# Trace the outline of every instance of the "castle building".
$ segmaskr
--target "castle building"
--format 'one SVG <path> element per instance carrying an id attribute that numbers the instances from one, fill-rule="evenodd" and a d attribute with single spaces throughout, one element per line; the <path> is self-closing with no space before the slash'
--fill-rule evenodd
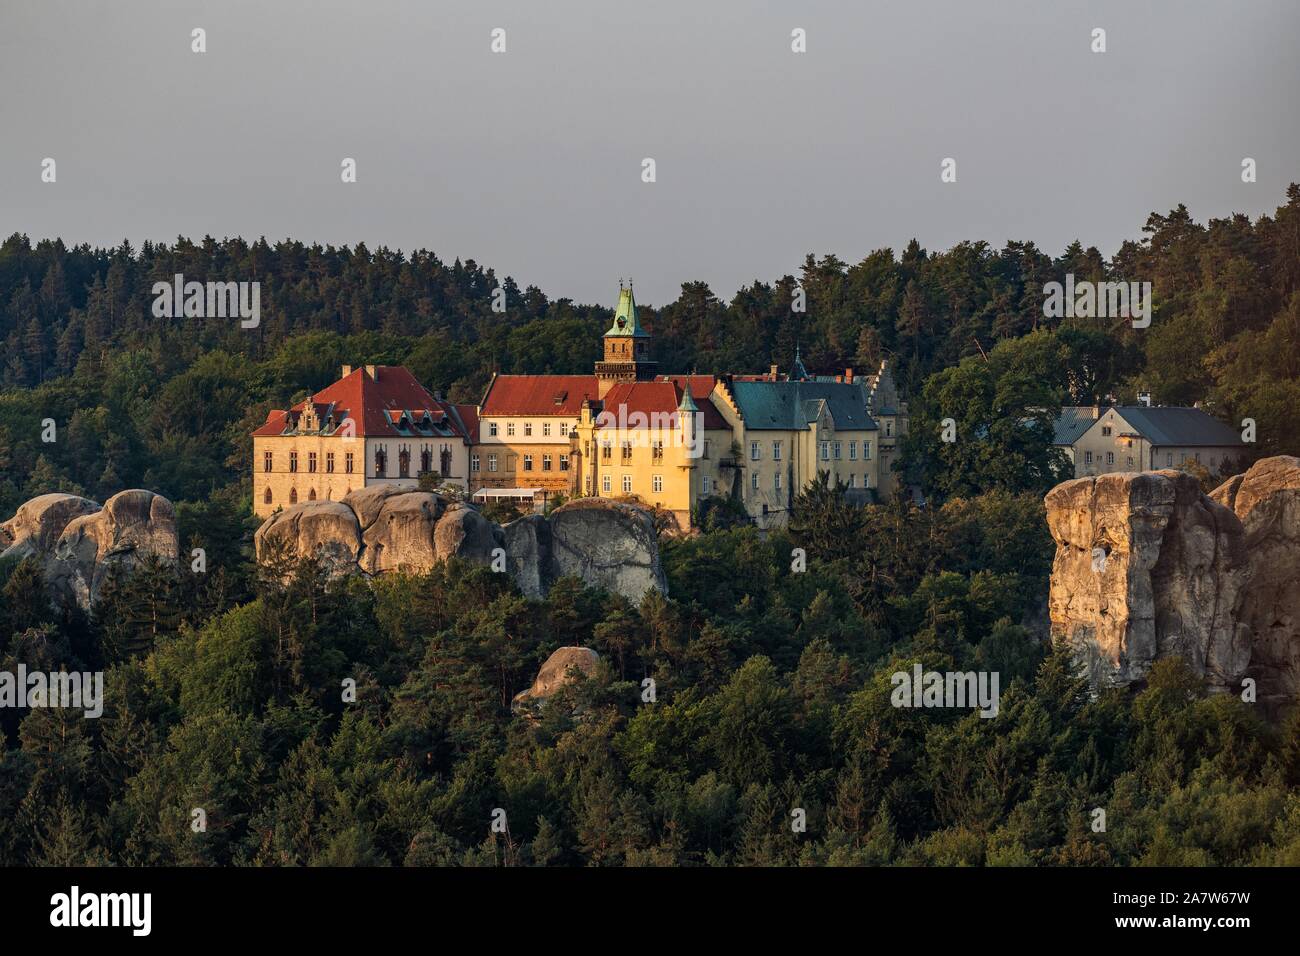
<path id="1" fill-rule="evenodd" d="M 264 518 L 280 508 L 307 501 L 338 500 L 352 490 L 376 484 L 401 483 L 415 487 L 421 474 L 432 474 L 447 482 L 468 487 L 471 446 L 476 437 L 477 407 L 452 405 L 435 398 L 402 366 L 343 366 L 340 380 L 287 410 L 271 410 L 265 423 L 253 432 L 253 502 L 255 514 Z"/>
<path id="2" fill-rule="evenodd" d="M 259 516 L 304 500 L 336 500 L 359 486 L 412 480 L 428 471 L 462 486 L 479 502 L 504 497 L 541 507 L 554 496 L 619 498 L 661 510 L 682 530 L 690 527 L 701 501 L 720 496 L 739 502 L 760 528 L 785 524 L 795 497 L 821 471 L 848 487 L 850 496 L 865 502 L 894 494 L 898 482 L 892 467 L 898 439 L 907 431 L 907 406 L 900 400 L 887 363 L 867 377 L 809 375 L 797 351 L 791 373 L 782 376 L 775 365 L 765 375 L 660 375 L 649 354 L 650 336 L 641 325 L 632 289 L 622 285 L 612 324 L 602 337 L 602 357 L 589 375 L 494 375 L 479 406 L 451 405 L 431 396 L 403 367 L 344 369 L 343 379 L 287 411 L 274 411 L 254 434 L 254 505 Z"/>

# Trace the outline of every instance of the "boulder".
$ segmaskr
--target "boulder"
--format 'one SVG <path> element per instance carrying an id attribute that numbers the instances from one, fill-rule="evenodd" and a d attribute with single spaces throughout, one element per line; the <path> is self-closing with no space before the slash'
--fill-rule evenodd
<path id="1" fill-rule="evenodd" d="M 491 564 L 494 550 L 504 546 L 504 538 L 499 527 L 483 516 L 477 508 L 461 502 L 451 505 L 437 522 L 434 531 L 434 546 L 438 560 L 445 560 L 454 557 L 482 564 Z"/>
<path id="2" fill-rule="evenodd" d="M 579 646 L 558 647 L 545 661 L 532 685 L 515 696 L 512 701 L 512 709 L 517 713 L 534 713 L 537 706 L 543 703 L 563 688 L 576 682 L 581 675 L 591 676 L 595 673 L 600 661 L 599 655 L 592 649 Z"/>
<path id="3" fill-rule="evenodd" d="M 1238 617 L 1252 631 L 1252 654 L 1248 675 L 1256 680 L 1259 699 L 1273 713 L 1300 698 L 1300 458 L 1281 456 L 1259 460 L 1244 475 L 1234 476 L 1210 494 L 1212 499 L 1233 511 L 1244 527 L 1249 581 Z"/>
<path id="4" fill-rule="evenodd" d="M 78 517 L 98 512 L 101 507 L 98 503 L 84 497 L 61 493 L 52 493 L 38 496 L 20 505 L 13 517 L 0 525 L 0 557 L 36 557 L 43 560 L 51 553 L 69 522 Z"/>
<path id="5" fill-rule="evenodd" d="M 446 503 L 441 497 L 427 492 L 407 491 L 383 496 L 377 511 L 372 511 L 367 505 L 364 512 L 358 510 L 357 515 L 363 529 L 359 565 L 362 571 L 372 574 L 398 570 L 420 573 L 430 570 L 439 559 L 435 544 L 435 529 Z M 362 520 L 364 515 L 374 515 L 370 521 Z M 343 500 L 352 505 L 350 494 Z"/>
<path id="6" fill-rule="evenodd" d="M 344 502 L 316 501 L 294 505 L 269 517 L 258 529 L 254 536 L 255 548 L 259 562 L 264 561 L 278 549 L 283 548 L 288 555 L 299 557 L 314 556 L 320 560 L 328 573 L 333 576 L 350 573 L 356 570 L 361 547 L 361 533 L 356 513 Z"/>
<path id="7" fill-rule="evenodd" d="M 179 543 L 173 506 L 168 499 L 144 489 L 130 489 L 111 496 L 100 510 L 75 517 L 65 526 L 46 564 L 46 578 L 55 595 L 71 597 L 85 610 L 96 601 L 103 582 L 114 572 L 130 572 L 151 555 L 166 562 L 178 561 Z"/>
<path id="8" fill-rule="evenodd" d="M 1203 495 L 1194 476 L 1173 470 L 1148 473 L 1123 473 L 1076 479 L 1057 486 L 1046 497 L 1047 521 L 1057 547 L 1051 579 L 1049 613 L 1053 638 L 1072 646 L 1095 689 L 1143 680 L 1156 659 L 1174 655 L 1184 658 L 1213 690 L 1237 690 L 1251 660 L 1251 631 L 1238 617 L 1249 574 L 1243 524 L 1231 510 Z"/>
<path id="9" fill-rule="evenodd" d="M 549 517 L 551 537 L 551 572 L 555 577 L 574 575 L 590 585 L 603 588 L 638 604 L 648 589 L 667 593 L 666 577 L 660 563 L 656 532 L 649 514 L 644 510 L 628 504 L 597 498 L 575 500 L 555 510 Z"/>
<path id="10" fill-rule="evenodd" d="M 522 592 L 529 597 L 540 598 L 547 592 L 551 578 L 551 531 L 549 522 L 544 516 L 535 514 L 523 517 L 502 526 L 508 568 Z"/>
<path id="11" fill-rule="evenodd" d="M 405 483 L 389 483 L 364 487 L 350 492 L 342 498 L 342 502 L 350 507 L 356 515 L 360 527 L 363 532 L 371 526 L 379 515 L 386 501 L 391 497 L 417 491 L 419 487 L 413 482 Z"/>

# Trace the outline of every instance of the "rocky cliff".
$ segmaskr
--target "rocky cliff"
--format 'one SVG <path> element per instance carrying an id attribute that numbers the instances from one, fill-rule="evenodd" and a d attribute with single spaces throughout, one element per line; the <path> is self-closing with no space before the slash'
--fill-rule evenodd
<path id="1" fill-rule="evenodd" d="M 21 504 L 14 517 L 0 525 L 0 557 L 32 557 L 41 562 L 54 599 L 74 601 L 86 610 L 95 602 L 102 584 L 115 570 L 130 571 L 151 554 L 165 561 L 176 561 L 179 547 L 174 511 L 170 501 L 145 489 L 130 489 L 112 496 L 102 506 L 88 499 L 68 494 L 46 494 Z"/>
<path id="2" fill-rule="evenodd" d="M 1260 699 L 1272 708 L 1296 698 L 1300 680 L 1300 462 L 1295 458 L 1267 458 L 1207 496 L 1192 476 L 1176 471 L 1116 474 L 1066 481 L 1046 495 L 1047 520 L 1057 548 L 1051 579 L 1049 610 L 1053 637 L 1073 647 L 1095 688 L 1142 681 L 1155 659 L 1182 656 L 1214 689 L 1239 692 L 1245 675 L 1255 678 Z"/>
<path id="3" fill-rule="evenodd" d="M 475 506 L 449 501 L 435 494 L 393 486 L 373 486 L 349 494 L 339 502 L 303 502 L 269 517 L 254 535 L 259 560 L 264 560 L 273 548 L 284 547 L 293 555 L 318 555 L 332 574 L 363 573 L 371 575 L 400 570 L 417 573 L 429 570 L 436 562 L 455 557 L 486 565 L 501 564 L 527 595 L 542 596 L 555 579 L 569 574 L 638 602 L 650 588 L 666 593 L 666 581 L 659 559 L 657 540 L 649 515 L 637 507 L 598 499 L 582 499 L 556 509 L 550 516 L 528 516 L 501 527 L 485 518 Z"/>

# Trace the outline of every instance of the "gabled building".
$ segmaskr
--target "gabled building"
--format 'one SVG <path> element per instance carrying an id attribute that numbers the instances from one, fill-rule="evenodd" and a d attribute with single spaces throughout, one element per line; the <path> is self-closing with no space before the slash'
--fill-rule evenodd
<path id="1" fill-rule="evenodd" d="M 433 397 L 403 366 L 343 366 L 340 380 L 287 410 L 271 410 L 265 423 L 253 432 L 253 510 L 260 518 L 301 501 L 338 500 L 352 490 L 380 483 L 407 483 L 415 487 L 420 474 L 431 473 L 448 482 L 468 487 L 470 451 L 478 412 L 473 406 L 457 406 Z"/>
<path id="2" fill-rule="evenodd" d="M 1073 462 L 1075 478 L 1110 473 L 1182 468 L 1191 463 L 1201 465 L 1214 474 L 1244 454 L 1246 446 L 1236 431 L 1198 408 L 1149 406 L 1144 404 L 1132 406 L 1075 406 L 1063 408 L 1055 423 L 1054 444 Z"/>

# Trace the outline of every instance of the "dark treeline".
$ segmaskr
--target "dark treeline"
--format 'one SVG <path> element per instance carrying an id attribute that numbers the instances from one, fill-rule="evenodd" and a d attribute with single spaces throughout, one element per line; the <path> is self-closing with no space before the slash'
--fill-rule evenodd
<path id="1" fill-rule="evenodd" d="M 37 493 L 58 488 L 102 497 L 126 486 L 147 486 L 178 501 L 247 494 L 248 436 L 269 408 L 283 406 L 330 382 L 342 363 L 406 363 L 424 383 L 458 401 L 477 401 L 493 370 L 511 373 L 575 372 L 590 369 L 611 314 L 606 307 L 580 305 L 498 277 L 472 261 L 447 265 L 432 254 L 230 239 L 96 249 L 14 235 L 0 249 L 0 512 Z M 1292 185 L 1276 215 L 1252 222 L 1245 215 L 1195 224 L 1184 207 L 1148 218 L 1141 241 L 1128 241 L 1110 261 L 1076 242 L 1055 259 L 1026 242 L 1009 242 L 999 251 L 977 241 L 932 254 L 913 241 L 899 254 L 883 249 L 850 266 L 833 255 L 807 258 L 798 275 L 746 286 L 725 304 L 704 283 L 686 282 L 675 302 L 642 311 L 661 369 L 675 371 L 760 371 L 775 363 L 788 369 L 797 344 L 814 372 L 873 368 L 883 355 L 893 357 L 901 384 L 923 418 L 958 412 L 935 407 L 958 391 L 951 381 L 926 382 L 1036 332 L 1063 340 L 1043 389 L 1022 388 L 1006 409 L 991 401 L 999 382 L 987 379 L 988 410 L 968 416 L 971 434 L 989 430 L 979 415 L 1007 420 L 1022 406 L 1132 396 L 1143 386 L 1162 404 L 1204 403 L 1227 421 L 1257 419 L 1260 455 L 1300 449 L 1300 234 L 1300 187 Z M 1071 273 L 1078 279 L 1151 281 L 1156 309 L 1150 329 L 1136 330 L 1121 321 L 1043 319 L 1043 285 Z M 154 318 L 151 286 L 180 272 L 189 280 L 261 281 L 261 324 L 242 330 L 236 320 Z M 935 472 L 958 469 L 913 449 L 913 459 L 930 491 L 942 494 L 962 485 Z M 61 429 L 57 443 L 41 443 L 41 422 L 51 417 Z M 506 315 L 491 311 L 498 283 L 506 290 Z M 806 295 L 805 312 L 790 308 L 800 286 Z M 998 372 L 1020 375 L 1018 360 Z"/>

